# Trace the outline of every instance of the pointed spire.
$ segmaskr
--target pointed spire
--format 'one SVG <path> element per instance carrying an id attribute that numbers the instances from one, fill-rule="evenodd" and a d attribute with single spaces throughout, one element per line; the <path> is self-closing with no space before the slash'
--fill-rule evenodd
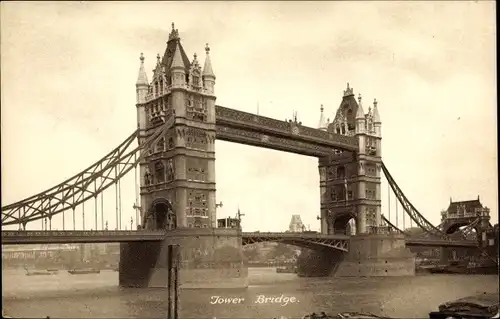
<path id="1" fill-rule="evenodd" d="M 323 104 L 321 104 L 320 111 L 320 121 L 319 119 L 318 129 L 322 130 L 326 130 L 327 126 L 327 122 L 325 120 L 324 113 L 324 109 Z"/>
<path id="2" fill-rule="evenodd" d="M 358 96 L 358 106 L 356 114 L 356 119 L 363 119 L 365 118 L 364 111 L 362 105 L 362 98 L 360 93 Z"/>
<path id="3" fill-rule="evenodd" d="M 373 104 L 374 105 L 373 112 L 373 118 L 374 124 L 380 124 L 381 122 L 379 113 L 377 105 L 379 104 L 375 98 Z"/>
<path id="4" fill-rule="evenodd" d="M 208 44 L 207 42 L 205 49 L 206 53 L 206 57 L 204 66 L 203 71 L 203 76 L 208 77 L 213 77 L 215 80 L 215 75 L 212 68 L 209 52 L 210 52 L 210 49 Z"/>
<path id="5" fill-rule="evenodd" d="M 184 70 L 185 66 L 182 58 L 181 51 L 179 43 L 179 41 L 177 41 L 175 50 L 171 66 L 171 69 L 179 68 Z"/>
<path id="6" fill-rule="evenodd" d="M 354 95 L 353 90 L 350 86 L 349 83 L 348 81 L 346 90 L 344 90 L 344 97 Z"/>
<path id="7" fill-rule="evenodd" d="M 136 81 L 136 86 L 145 85 L 149 85 L 147 74 L 144 67 L 144 61 L 145 59 L 143 53 L 141 53 L 140 58 L 140 65 L 137 82 Z"/>
<path id="8" fill-rule="evenodd" d="M 169 35 L 169 40 L 167 41 L 176 40 L 180 39 L 178 29 L 175 29 L 175 25 L 173 21 L 172 24 L 172 30 L 170 34 Z"/>

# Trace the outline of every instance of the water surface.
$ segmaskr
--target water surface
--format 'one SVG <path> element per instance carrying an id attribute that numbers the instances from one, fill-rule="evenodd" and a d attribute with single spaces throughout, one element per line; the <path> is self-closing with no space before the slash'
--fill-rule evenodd
<path id="1" fill-rule="evenodd" d="M 498 275 L 479 275 L 475 276 L 455 275 L 435 275 L 407 277 L 345 278 L 299 278 L 292 274 L 277 274 L 273 268 L 249 268 L 249 289 L 216 290 L 218 289 L 181 290 L 180 301 L 180 318 L 272 318 L 278 316 L 299 317 L 308 312 L 317 312 L 336 313 L 344 311 L 361 311 L 398 318 L 426 318 L 429 311 L 436 310 L 439 303 L 474 294 L 498 292 Z M 2 283 L 3 307 L 7 314 L 14 317 L 37 318 L 48 316 L 58 318 L 166 318 L 167 308 L 167 295 L 165 289 L 122 289 L 118 287 L 118 272 L 103 271 L 99 274 L 71 275 L 64 271 L 55 276 L 25 276 L 24 270 L 2 270 Z M 259 298 L 275 298 L 282 295 L 289 298 L 294 297 L 296 302 L 276 302 L 258 303 Z M 224 298 L 239 298 L 240 303 L 211 304 L 214 295 Z"/>

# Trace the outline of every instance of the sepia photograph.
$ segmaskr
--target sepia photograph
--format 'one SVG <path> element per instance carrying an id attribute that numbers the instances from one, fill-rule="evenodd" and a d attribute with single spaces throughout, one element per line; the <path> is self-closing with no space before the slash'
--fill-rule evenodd
<path id="1" fill-rule="evenodd" d="M 9 1 L 0 3 L 2 238 L 2 318 L 6 318 L 319 319 L 484 319 L 499 318 L 499 267 L 496 22 L 496 1 Z"/>

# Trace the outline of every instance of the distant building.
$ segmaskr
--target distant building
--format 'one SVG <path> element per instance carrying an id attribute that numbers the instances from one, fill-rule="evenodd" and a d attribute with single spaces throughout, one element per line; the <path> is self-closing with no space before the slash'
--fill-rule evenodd
<path id="1" fill-rule="evenodd" d="M 292 232 L 303 232 L 305 228 L 303 223 L 302 223 L 300 215 L 292 215 L 292 216 L 289 227 L 289 231 Z"/>
<path id="2" fill-rule="evenodd" d="M 451 198 L 449 206 L 447 210 L 442 212 L 442 221 L 447 219 L 470 218 L 485 217 L 489 217 L 489 208 L 483 207 L 478 195 L 478 198 L 474 200 L 462 201 L 453 202 Z"/>

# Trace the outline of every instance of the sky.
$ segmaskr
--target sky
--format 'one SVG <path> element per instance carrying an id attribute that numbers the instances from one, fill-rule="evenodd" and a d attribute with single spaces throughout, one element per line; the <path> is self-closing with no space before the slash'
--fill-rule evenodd
<path id="1" fill-rule="evenodd" d="M 1 79 L 2 205 L 14 202 L 53 186 L 94 163 L 124 140 L 136 129 L 135 85 L 138 73 L 140 52 L 144 53 L 149 80 L 158 54 L 163 54 L 173 21 L 180 34 L 183 46 L 190 58 L 196 52 L 203 64 L 205 42 L 210 44 L 212 65 L 217 78 L 215 89 L 218 105 L 253 112 L 277 119 L 291 118 L 295 110 L 305 126 L 317 127 L 322 103 L 329 118 L 333 118 L 347 83 L 363 96 L 365 108 L 376 97 L 382 122 L 382 157 L 393 177 L 414 206 L 435 225 L 440 223 L 440 211 L 447 208 L 451 197 L 454 201 L 480 198 L 482 203 L 490 208 L 493 223 L 498 221 L 496 102 L 495 4 L 491 1 L 466 2 L 202 2 L 20 2 L 1 2 Z M 218 141 L 216 145 L 217 202 L 224 203 L 217 213 L 219 217 L 232 216 L 241 208 L 244 231 L 282 231 L 287 229 L 292 214 L 300 214 L 305 225 L 317 230 L 320 201 L 318 163 L 315 158 Z M 132 206 L 136 199 L 133 174 L 121 181 L 122 228 L 129 227 L 130 218 L 136 216 Z M 114 189 L 105 193 L 105 217 L 111 229 L 115 227 Z M 389 215 L 387 183 L 382 181 L 382 214 Z M 86 228 L 94 228 L 92 204 L 86 204 Z M 391 221 L 395 222 L 395 199 L 392 193 L 390 208 Z M 52 229 L 62 229 L 62 218 L 54 218 Z M 41 222 L 34 222 L 27 229 L 41 229 Z M 397 224 L 403 225 L 400 207 Z M 65 228 L 72 227 L 67 213 Z"/>

